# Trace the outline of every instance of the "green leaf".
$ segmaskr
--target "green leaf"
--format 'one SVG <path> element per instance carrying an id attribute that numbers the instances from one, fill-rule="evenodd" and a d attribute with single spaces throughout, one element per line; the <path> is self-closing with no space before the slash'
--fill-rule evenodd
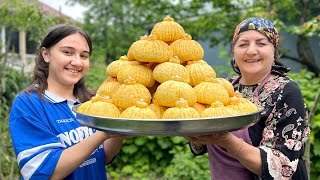
<path id="1" fill-rule="evenodd" d="M 137 146 L 133 145 L 126 145 L 122 147 L 123 152 L 130 154 L 133 154 L 138 151 L 138 150 Z"/>
<path id="2" fill-rule="evenodd" d="M 147 141 L 148 140 L 144 137 L 138 137 L 137 139 L 136 137 L 134 143 L 138 146 L 144 145 Z"/>

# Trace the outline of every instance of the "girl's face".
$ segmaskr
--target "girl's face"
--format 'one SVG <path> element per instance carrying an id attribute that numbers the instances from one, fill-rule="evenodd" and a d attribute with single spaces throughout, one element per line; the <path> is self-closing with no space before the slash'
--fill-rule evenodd
<path id="1" fill-rule="evenodd" d="M 42 48 L 41 52 L 44 59 L 49 65 L 48 86 L 53 86 L 58 88 L 65 87 L 72 87 L 84 76 L 87 71 L 89 67 L 89 47 L 86 40 L 83 36 L 78 33 L 76 33 L 68 36 L 59 41 L 59 42 L 50 48 L 51 49 Z"/>
<path id="2" fill-rule="evenodd" d="M 235 60 L 243 76 L 254 76 L 263 77 L 267 74 L 270 73 L 272 65 L 274 61 L 274 57 L 275 51 L 273 44 L 269 41 L 267 37 L 261 33 L 255 30 L 249 30 L 240 34 L 239 39 L 235 43 L 233 50 Z"/>

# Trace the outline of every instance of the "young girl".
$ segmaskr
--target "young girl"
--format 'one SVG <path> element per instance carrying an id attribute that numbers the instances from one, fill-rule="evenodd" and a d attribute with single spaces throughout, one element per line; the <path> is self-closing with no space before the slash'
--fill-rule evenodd
<path id="1" fill-rule="evenodd" d="M 95 94 L 84 86 L 84 76 L 89 67 L 89 58 L 92 52 L 92 44 L 89 36 L 85 31 L 77 27 L 70 25 L 58 25 L 48 29 L 47 33 L 38 49 L 33 75 L 33 82 L 22 92 L 16 97 L 11 110 L 9 121 L 11 137 L 18 163 L 23 179 L 107 179 L 105 165 L 111 162 L 122 146 L 123 136 L 109 134 L 80 125 L 71 109 L 74 105 L 88 100 Z"/>

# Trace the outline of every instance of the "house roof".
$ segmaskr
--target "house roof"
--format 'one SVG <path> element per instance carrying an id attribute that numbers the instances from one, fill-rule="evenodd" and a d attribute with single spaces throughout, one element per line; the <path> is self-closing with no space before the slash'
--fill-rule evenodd
<path id="1" fill-rule="evenodd" d="M 51 14 L 57 16 L 62 16 L 66 18 L 74 20 L 73 18 L 61 12 L 61 10 L 58 10 L 45 3 L 38 1 L 40 5 L 40 7 L 43 11 Z"/>

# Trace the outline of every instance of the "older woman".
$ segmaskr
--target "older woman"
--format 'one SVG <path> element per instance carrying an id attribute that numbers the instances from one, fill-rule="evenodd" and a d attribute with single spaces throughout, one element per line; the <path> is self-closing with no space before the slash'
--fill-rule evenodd
<path id="1" fill-rule="evenodd" d="M 234 84 L 234 89 L 240 91 L 245 98 L 264 108 L 260 121 L 256 124 L 248 128 L 226 133 L 187 137 L 190 142 L 191 151 L 196 155 L 200 155 L 208 151 L 211 171 L 211 179 L 232 179 L 243 180 L 260 178 L 263 179 L 308 179 L 305 163 L 302 158 L 304 153 L 304 145 L 310 134 L 310 132 L 307 121 L 307 113 L 301 92 L 297 84 L 291 79 L 284 74 L 291 70 L 278 62 L 278 54 L 279 38 L 278 33 L 273 24 L 265 19 L 252 17 L 242 21 L 236 28 L 232 43 L 232 48 L 233 56 L 232 65 L 238 76 L 228 78 Z"/>

